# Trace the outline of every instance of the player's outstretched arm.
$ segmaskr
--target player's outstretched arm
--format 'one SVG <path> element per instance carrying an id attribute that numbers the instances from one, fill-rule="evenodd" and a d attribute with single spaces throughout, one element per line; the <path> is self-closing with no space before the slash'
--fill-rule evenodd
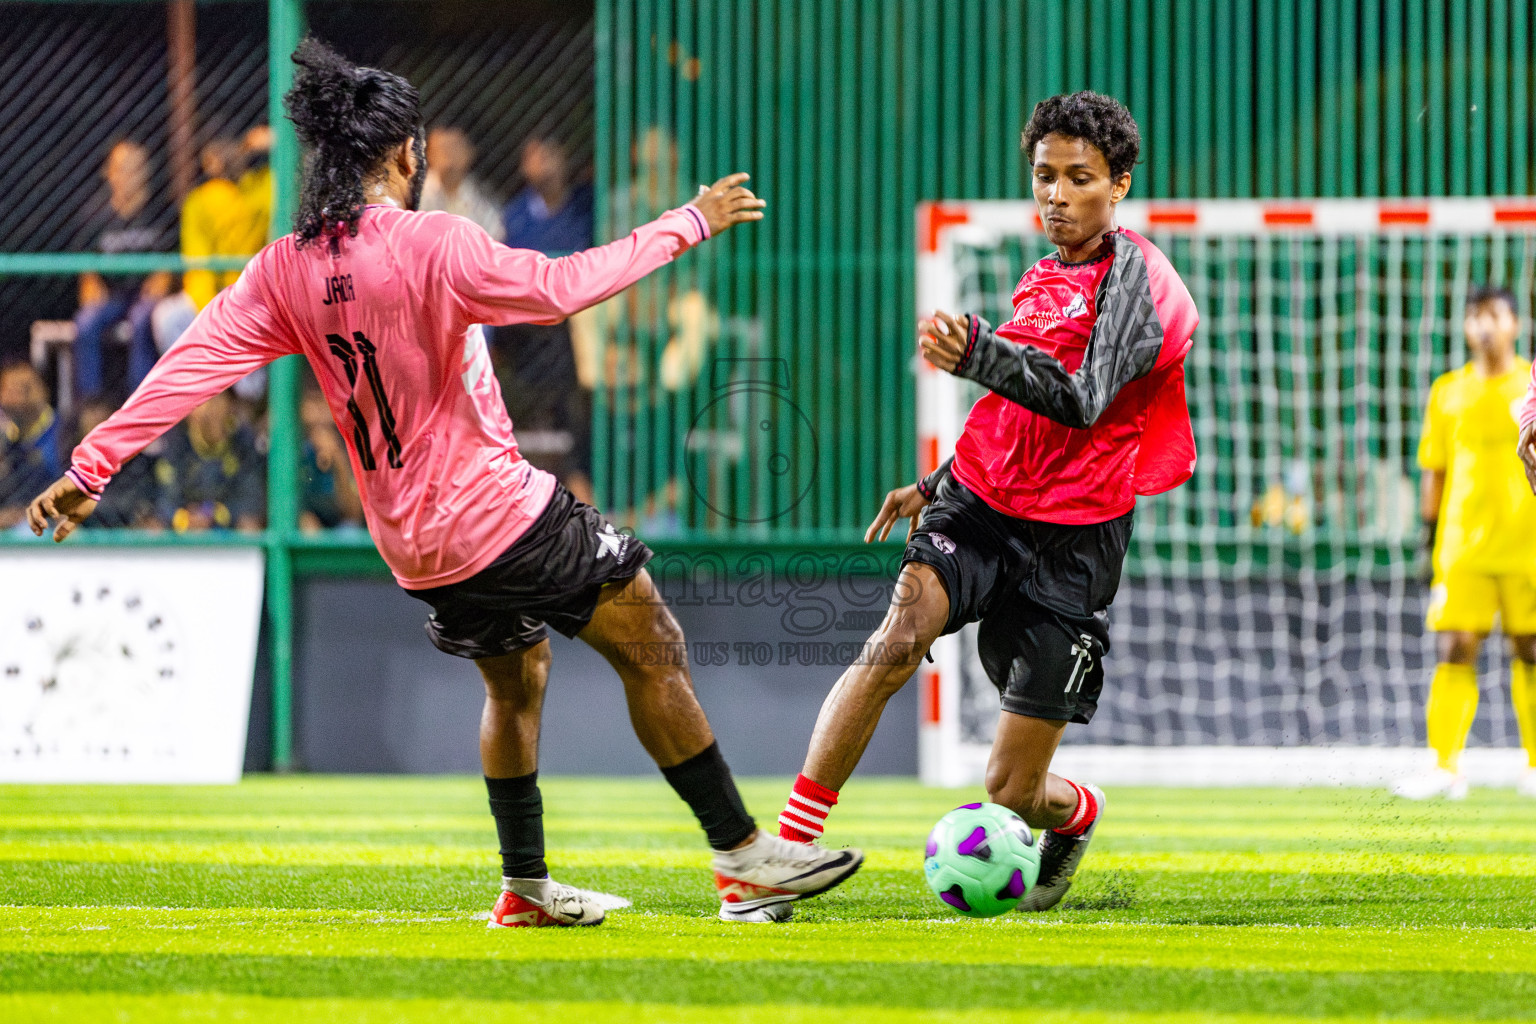
<path id="1" fill-rule="evenodd" d="M 686 205 L 667 212 L 621 239 L 554 260 L 539 253 L 496 244 L 483 230 L 467 222 L 452 224 L 442 237 L 440 254 L 450 290 L 456 297 L 466 324 L 554 323 L 608 299 L 668 263 L 689 248 L 736 225 L 762 219 L 766 203 L 743 186 L 748 174 L 738 173 L 722 178 Z"/>
<path id="2" fill-rule="evenodd" d="M 1078 372 L 1070 374 L 1058 360 L 1038 348 L 999 340 L 986 320 L 973 314 L 956 317 L 938 311 L 932 319 L 921 322 L 919 333 L 921 353 L 936 367 L 983 385 L 1002 396 L 1065 426 L 1081 429 L 1091 427 L 1125 385 L 1153 370 L 1162 344 L 1161 327 L 1153 338 L 1103 333 L 1097 324 Z"/>
<path id="3" fill-rule="evenodd" d="M 1146 264 L 1135 244 L 1116 235 L 1116 260 L 1097 290 L 1097 316 L 1082 364 L 1075 373 L 1069 373 L 1059 361 L 1035 346 L 1014 344 L 996 339 L 988 322 L 974 314 L 957 318 L 941 312 L 919 324 L 919 341 L 923 356 L 940 369 L 980 383 L 1004 397 L 1070 428 L 1090 428 L 1125 385 L 1155 369 L 1165 336 L 1152 293 Z"/>
<path id="4" fill-rule="evenodd" d="M 68 476 L 63 476 L 30 503 L 26 511 L 28 522 L 35 536 L 40 536 L 54 523 L 53 538 L 55 542 L 61 542 L 92 514 L 99 503 L 90 497 Z"/>
<path id="5" fill-rule="evenodd" d="M 261 283 L 269 249 L 254 258 L 234 284 L 218 294 L 198 316 L 179 340 L 163 355 L 123 407 L 87 435 L 74 451 L 67 477 L 93 505 L 122 466 L 209 397 L 223 391 L 244 376 L 299 349 L 285 334 Z M 72 527 L 54 538 L 62 541 Z"/>

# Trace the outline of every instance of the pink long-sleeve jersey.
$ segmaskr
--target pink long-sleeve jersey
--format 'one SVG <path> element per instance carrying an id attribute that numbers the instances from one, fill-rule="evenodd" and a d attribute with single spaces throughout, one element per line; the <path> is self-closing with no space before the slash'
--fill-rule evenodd
<path id="1" fill-rule="evenodd" d="M 278 239 L 253 258 L 236 283 L 219 294 L 154 368 L 123 408 L 91 432 L 74 452 L 69 474 L 86 493 L 97 498 L 123 464 L 204 400 L 279 357 L 300 352 L 307 358 L 345 440 L 373 539 L 402 587 L 419 590 L 462 581 L 480 571 L 523 534 L 549 502 L 556 481 L 521 458 L 479 324 L 552 323 L 621 291 L 709 236 L 706 221 L 692 205 L 670 211 L 621 240 L 557 260 L 495 243 L 482 228 L 456 215 L 366 207 L 356 236 L 297 248 L 293 235 Z"/>
<path id="2" fill-rule="evenodd" d="M 1530 384 L 1528 385 L 1527 394 L 1518 407 L 1517 412 L 1517 420 L 1522 431 L 1536 421 L 1536 365 L 1533 365 Z"/>

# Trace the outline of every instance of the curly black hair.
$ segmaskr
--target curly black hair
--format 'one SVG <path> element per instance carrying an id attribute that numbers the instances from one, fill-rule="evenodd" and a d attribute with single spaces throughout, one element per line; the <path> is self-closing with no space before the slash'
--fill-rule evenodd
<path id="1" fill-rule="evenodd" d="M 1083 140 L 1095 146 L 1106 158 L 1112 179 L 1129 172 L 1139 161 L 1140 134 L 1138 125 L 1128 109 L 1115 98 L 1088 90 L 1073 93 L 1057 95 L 1036 103 L 1023 134 L 1023 150 L 1032 157 L 1037 142 L 1053 133 Z"/>
<path id="2" fill-rule="evenodd" d="M 413 140 L 418 166 L 413 184 L 412 209 L 417 204 L 426 169 L 424 127 L 418 90 L 404 78 L 386 71 L 354 65 L 321 41 L 307 36 L 291 56 L 297 67 L 293 85 L 284 98 L 287 113 L 305 150 L 304 172 L 295 229 L 300 247 L 326 235 L 333 238 L 343 230 L 355 237 L 364 202 L 364 185 L 389 152 L 407 140 Z"/>

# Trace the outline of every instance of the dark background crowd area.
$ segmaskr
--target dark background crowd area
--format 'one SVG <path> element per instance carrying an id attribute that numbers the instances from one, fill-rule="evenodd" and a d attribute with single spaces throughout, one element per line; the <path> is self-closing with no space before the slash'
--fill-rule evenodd
<path id="1" fill-rule="evenodd" d="M 196 7 L 194 118 L 178 133 L 166 70 L 176 59 L 160 5 L 0 4 L 9 84 L 0 99 L 0 187 L 13 201 L 0 206 L 0 252 L 179 252 L 184 256 L 248 256 L 288 227 L 271 223 L 265 4 L 231 3 Z M 467 216 L 503 242 L 558 254 L 592 245 L 592 4 L 525 1 L 499 4 L 329 4 L 310 7 L 310 30 L 358 60 L 407 75 L 421 90 L 429 134 L 430 176 L 422 206 Z M 23 530 L 25 504 L 65 469 L 75 443 L 111 414 L 233 274 L 194 270 L 185 274 L 0 276 L 0 530 Z M 93 527 L 164 531 L 259 530 L 265 526 L 267 409 L 264 377 L 259 373 L 207 402 L 122 470 L 93 518 Z M 567 330 L 538 328 L 491 332 L 498 373 L 520 430 L 535 440 L 529 455 L 581 491 L 589 491 L 586 412 Z M 363 517 L 355 480 L 330 411 L 307 373 L 301 408 L 301 529 L 360 529 Z M 538 438 L 557 439 L 541 453 Z"/>

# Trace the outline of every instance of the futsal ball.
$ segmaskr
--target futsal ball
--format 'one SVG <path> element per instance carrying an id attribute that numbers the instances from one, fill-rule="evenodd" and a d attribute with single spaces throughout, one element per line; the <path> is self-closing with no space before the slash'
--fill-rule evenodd
<path id="1" fill-rule="evenodd" d="M 1036 839 L 1026 823 L 1015 812 L 994 803 L 970 803 L 954 809 L 941 818 L 930 833 L 926 844 L 924 870 L 927 883 L 939 900 L 958 912 L 971 917 L 993 917 L 1013 910 L 1038 879 L 1040 855 Z"/>

